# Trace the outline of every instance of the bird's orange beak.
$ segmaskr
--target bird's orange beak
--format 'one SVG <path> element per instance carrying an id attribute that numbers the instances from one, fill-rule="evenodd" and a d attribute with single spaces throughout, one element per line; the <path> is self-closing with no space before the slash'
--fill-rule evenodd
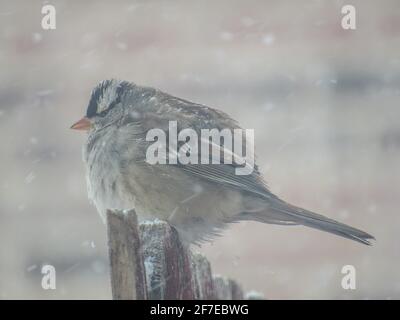
<path id="1" fill-rule="evenodd" d="M 89 130 L 92 126 L 92 124 L 88 117 L 84 117 L 77 122 L 71 126 L 71 129 L 80 130 L 85 130 L 85 131 Z"/>

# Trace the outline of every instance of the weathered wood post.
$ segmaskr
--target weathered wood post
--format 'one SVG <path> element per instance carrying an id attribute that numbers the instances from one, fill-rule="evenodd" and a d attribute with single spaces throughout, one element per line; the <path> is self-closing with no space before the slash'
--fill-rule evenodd
<path id="1" fill-rule="evenodd" d="M 215 287 L 213 279 L 211 270 L 211 266 L 208 260 L 202 255 L 197 253 L 191 255 L 193 273 L 195 285 L 195 298 L 203 300 L 213 300 L 217 298 L 215 292 Z"/>
<path id="2" fill-rule="evenodd" d="M 108 240 L 112 295 L 113 299 L 159 299 L 163 300 L 180 299 L 228 299 L 238 300 L 244 298 L 242 290 L 236 282 L 228 278 L 212 275 L 210 264 L 206 258 L 200 254 L 192 254 L 188 247 L 181 243 L 177 231 L 167 223 L 159 220 L 144 222 L 139 225 L 134 210 L 126 211 L 114 211 L 109 210 L 107 214 Z"/>
<path id="3" fill-rule="evenodd" d="M 194 284 L 189 251 L 180 241 L 176 230 L 171 227 L 167 222 L 156 220 L 155 221 L 147 222 L 140 225 L 140 237 L 142 241 L 143 255 L 147 278 L 148 299 L 172 300 L 183 299 L 194 299 L 195 295 Z"/>
<path id="4" fill-rule="evenodd" d="M 244 297 L 243 292 L 239 285 L 233 280 L 219 275 L 216 275 L 213 277 L 215 289 L 216 299 L 221 300 L 243 300 Z"/>
<path id="5" fill-rule="evenodd" d="M 142 256 L 141 247 L 138 231 L 138 224 L 136 215 L 133 210 L 125 212 L 114 212 L 108 209 L 107 213 L 108 241 L 111 279 L 112 298 L 118 300 L 147 299 L 147 294 L 145 272 Z"/>

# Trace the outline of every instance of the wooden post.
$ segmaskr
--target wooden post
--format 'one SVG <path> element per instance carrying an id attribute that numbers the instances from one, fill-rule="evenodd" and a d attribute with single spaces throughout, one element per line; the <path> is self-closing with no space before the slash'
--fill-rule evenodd
<path id="1" fill-rule="evenodd" d="M 242 290 L 238 284 L 233 280 L 222 276 L 216 275 L 213 277 L 214 281 L 214 285 L 215 289 L 216 299 L 221 300 L 242 300 L 243 298 L 243 294 Z"/>
<path id="2" fill-rule="evenodd" d="M 202 255 L 197 253 L 191 255 L 193 273 L 195 285 L 195 298 L 203 300 L 212 300 L 216 299 L 214 287 L 214 283 L 211 270 L 211 266 L 208 260 Z"/>
<path id="3" fill-rule="evenodd" d="M 192 254 L 187 246 L 180 241 L 177 231 L 166 222 L 158 220 L 145 222 L 138 225 L 137 218 L 134 210 L 126 211 L 109 211 L 107 213 L 108 239 L 112 295 L 113 299 L 159 299 L 163 300 L 180 299 L 229 299 L 240 300 L 244 298 L 241 287 L 233 280 L 219 276 L 212 276 L 211 267 L 207 259 L 200 254 Z"/>
<path id="4" fill-rule="evenodd" d="M 140 236 L 142 240 L 144 262 L 147 274 L 147 279 L 148 299 L 155 299 L 170 300 L 175 299 L 194 299 L 195 295 L 194 284 L 188 248 L 183 245 L 180 241 L 176 230 L 171 227 L 165 221 L 155 220 L 156 221 L 146 222 L 140 225 Z"/>
<path id="5" fill-rule="evenodd" d="M 138 227 L 137 218 L 134 210 L 124 212 L 107 210 L 108 241 L 111 279 L 112 298 L 116 300 L 122 299 L 124 300 L 143 299 L 147 299 L 145 276 L 145 271 L 142 257 L 140 240 L 137 232 Z"/>

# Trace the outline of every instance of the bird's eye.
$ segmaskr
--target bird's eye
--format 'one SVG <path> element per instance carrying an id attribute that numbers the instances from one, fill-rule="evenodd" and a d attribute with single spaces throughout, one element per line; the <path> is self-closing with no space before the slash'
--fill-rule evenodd
<path id="1" fill-rule="evenodd" d="M 120 102 L 120 99 L 117 99 L 111 103 L 108 107 L 108 108 L 99 113 L 98 112 L 98 116 L 103 117 L 113 108 Z"/>
<path id="2" fill-rule="evenodd" d="M 119 101 L 118 99 L 114 101 L 109 105 L 108 110 L 112 109 Z"/>
<path id="3" fill-rule="evenodd" d="M 103 117 L 108 113 L 109 109 L 106 109 L 104 110 L 98 114 L 98 116 Z"/>

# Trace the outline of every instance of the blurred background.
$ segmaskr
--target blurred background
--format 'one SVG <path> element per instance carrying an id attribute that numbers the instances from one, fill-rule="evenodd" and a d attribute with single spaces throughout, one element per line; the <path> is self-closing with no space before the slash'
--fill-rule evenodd
<path id="1" fill-rule="evenodd" d="M 231 1 L 12 1 L 0 0 L 0 299 L 111 299 L 106 239 L 106 229 L 87 197 L 81 149 L 86 137 L 84 133 L 74 132 L 68 128 L 85 113 L 92 87 L 102 80 L 113 77 L 155 87 L 180 97 L 215 107 L 228 113 L 245 127 L 255 129 L 258 163 L 272 191 L 288 201 L 368 231 L 378 239 L 372 248 L 304 227 L 287 227 L 250 223 L 234 224 L 213 242 L 194 249 L 205 254 L 211 262 L 214 272 L 235 278 L 248 290 L 261 291 L 267 299 L 385 299 L 400 298 L 399 204 L 400 199 L 400 3 L 396 0 L 376 1 L 370 0 L 350 1 L 356 8 L 356 30 L 343 30 L 341 8 L 349 1 Z M 45 264 L 54 264 L 57 274 L 57 290 L 43 290 L 41 286 L 41 267 Z M 48 3 L 56 7 L 56 30 L 43 30 L 41 8 Z M 341 287 L 342 267 L 349 264 L 356 268 L 356 290 L 345 290 Z"/>

